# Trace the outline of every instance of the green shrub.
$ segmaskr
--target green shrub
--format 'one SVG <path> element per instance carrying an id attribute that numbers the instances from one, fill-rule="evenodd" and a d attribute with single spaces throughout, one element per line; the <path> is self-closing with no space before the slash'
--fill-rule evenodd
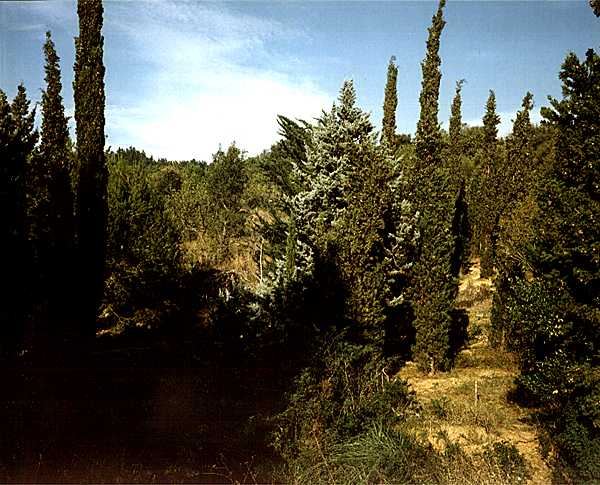
<path id="1" fill-rule="evenodd" d="M 180 232 L 166 210 L 168 194 L 165 190 L 163 177 L 159 177 L 158 168 L 142 160 L 130 161 L 123 156 L 109 156 L 107 256 L 109 274 L 105 286 L 102 316 L 106 326 L 122 323 L 148 326 L 165 319 L 167 309 L 171 307 L 179 286 L 178 282 L 182 273 L 180 244 L 181 240 Z M 175 191 L 176 185 L 169 184 Z"/>
<path id="2" fill-rule="evenodd" d="M 501 481 L 507 483 L 512 483 L 521 482 L 531 477 L 530 471 L 526 461 L 514 445 L 504 441 L 494 443 L 485 449 L 483 455 L 485 462 L 491 467 L 494 474 L 497 474 L 497 478 Z"/>
<path id="3" fill-rule="evenodd" d="M 273 436 L 273 446 L 290 465 L 301 463 L 316 463 L 341 443 L 359 436 L 376 423 L 390 428 L 402 421 L 403 414 L 414 401 L 405 381 L 388 379 L 386 371 L 389 364 L 368 347 L 347 341 L 343 332 L 335 337 L 331 345 L 322 349 L 322 357 L 318 363 L 305 369 L 299 376 L 289 397 L 287 408 L 275 418 L 276 430 Z"/>

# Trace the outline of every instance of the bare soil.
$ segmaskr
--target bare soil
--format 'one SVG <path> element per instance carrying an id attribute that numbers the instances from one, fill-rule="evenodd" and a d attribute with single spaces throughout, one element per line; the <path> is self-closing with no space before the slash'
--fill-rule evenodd
<path id="1" fill-rule="evenodd" d="M 407 362 L 398 375 L 407 381 L 414 392 L 422 410 L 413 424 L 439 452 L 449 443 L 457 443 L 468 454 L 480 453 L 485 447 L 497 442 L 507 442 L 515 446 L 531 468 L 531 477 L 528 483 L 539 485 L 551 483 L 551 472 L 541 455 L 539 439 L 535 426 L 530 421 L 528 411 L 509 401 L 507 395 L 514 386 L 513 382 L 518 373 L 518 367 L 512 353 L 490 347 L 488 340 L 492 299 L 494 289 L 491 280 L 480 276 L 479 261 L 474 261 L 468 273 L 461 276 L 457 306 L 466 310 L 469 318 L 469 342 L 459 355 L 454 369 L 450 372 L 431 375 L 421 373 L 413 362 Z"/>

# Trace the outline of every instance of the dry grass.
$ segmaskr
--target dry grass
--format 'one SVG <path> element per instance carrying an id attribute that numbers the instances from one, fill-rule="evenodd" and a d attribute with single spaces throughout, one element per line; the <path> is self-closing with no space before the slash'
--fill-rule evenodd
<path id="1" fill-rule="evenodd" d="M 462 465 L 456 460 L 449 464 L 445 480 L 449 483 L 506 483 L 507 478 L 495 464 L 483 458 L 487 450 L 499 443 L 507 443 L 514 446 L 524 458 L 531 472 L 529 483 L 538 484 L 551 483 L 551 473 L 540 455 L 538 438 L 535 428 L 527 422 L 528 412 L 507 401 L 507 396 L 512 388 L 518 369 L 514 356 L 507 352 L 491 348 L 488 343 L 489 323 L 493 286 L 489 280 L 480 278 L 479 265 L 476 261 L 470 272 L 461 278 L 457 305 L 468 312 L 470 344 L 458 356 L 455 367 L 451 372 L 425 376 L 409 361 L 400 372 L 399 377 L 407 380 L 416 394 L 420 407 L 419 412 L 409 418 L 408 425 L 439 452 L 445 453 L 458 445 L 468 458 Z"/>

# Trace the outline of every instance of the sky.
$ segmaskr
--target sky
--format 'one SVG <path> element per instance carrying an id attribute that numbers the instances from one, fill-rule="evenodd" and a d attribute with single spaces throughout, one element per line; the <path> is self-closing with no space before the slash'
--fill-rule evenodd
<path id="1" fill-rule="evenodd" d="M 425 55 L 427 31 L 438 3 L 423 1 L 234 1 L 208 2 L 169 0 L 105 0 L 104 26 L 106 78 L 106 144 L 112 148 L 134 146 L 155 157 L 173 160 L 210 160 L 220 146 L 225 148 L 232 142 L 252 156 L 270 147 L 278 138 L 277 114 L 310 121 L 332 106 L 345 79 L 354 79 L 359 107 L 370 113 L 376 129 L 380 129 L 387 68 L 390 57 L 395 55 L 399 69 L 397 123 L 399 133 L 414 133 L 418 121 L 421 63 Z M 507 134 L 525 93 L 531 90 L 535 100 L 533 120 L 539 120 L 539 108 L 548 104 L 547 96 L 561 97 L 559 70 L 566 54 L 572 51 L 582 58 L 588 48 L 600 48 L 600 19 L 595 17 L 586 0 L 538 1 L 447 1 L 444 15 L 447 23 L 441 38 L 442 78 L 440 93 L 440 123 L 446 128 L 456 80 L 463 79 L 463 120 L 472 126 L 480 124 L 489 90 L 495 90 L 502 135 Z M 41 1 L 0 1 L 0 88 L 12 98 L 19 83 L 24 83 L 33 102 L 39 102 L 44 84 L 42 47 L 47 29 L 51 31 L 61 60 L 64 104 L 69 115 L 73 114 L 72 86 L 75 37 L 78 31 L 75 1 L 49 0 Z"/>

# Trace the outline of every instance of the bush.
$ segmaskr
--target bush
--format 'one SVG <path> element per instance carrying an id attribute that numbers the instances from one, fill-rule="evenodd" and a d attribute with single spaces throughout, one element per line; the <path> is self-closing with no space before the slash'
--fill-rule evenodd
<path id="1" fill-rule="evenodd" d="M 504 483 L 512 483 L 521 482 L 531 477 L 529 468 L 525 460 L 518 450 L 514 445 L 503 441 L 494 443 L 485 449 L 483 455 L 485 461 L 492 469 L 492 473 L 497 476 L 498 480 Z"/>
<path id="2" fill-rule="evenodd" d="M 336 447 L 365 433 L 375 425 L 391 429 L 403 420 L 403 413 L 415 402 L 404 381 L 389 379 L 387 372 L 391 363 L 382 359 L 371 348 L 348 341 L 344 331 L 333 338 L 333 343 L 315 355 L 324 355 L 316 365 L 306 368 L 299 376 L 289 397 L 287 408 L 275 418 L 276 430 L 273 436 L 273 445 L 292 468 L 299 465 L 307 467 L 323 461 L 323 457 L 335 453 Z"/>
<path id="3" fill-rule="evenodd" d="M 160 177 L 157 168 L 141 160 L 130 162 L 120 156 L 109 157 L 108 204 L 109 208 L 108 223 L 107 254 L 109 274 L 106 284 L 102 313 L 105 326 L 118 324 L 147 326 L 163 320 L 172 305 L 179 287 L 178 282 L 182 274 L 180 242 L 180 233 L 166 210 L 166 203 L 169 191 L 165 192 L 164 177 Z M 175 190 L 177 185 L 170 181 L 168 190 Z M 169 178 L 173 178 L 169 171 Z"/>

